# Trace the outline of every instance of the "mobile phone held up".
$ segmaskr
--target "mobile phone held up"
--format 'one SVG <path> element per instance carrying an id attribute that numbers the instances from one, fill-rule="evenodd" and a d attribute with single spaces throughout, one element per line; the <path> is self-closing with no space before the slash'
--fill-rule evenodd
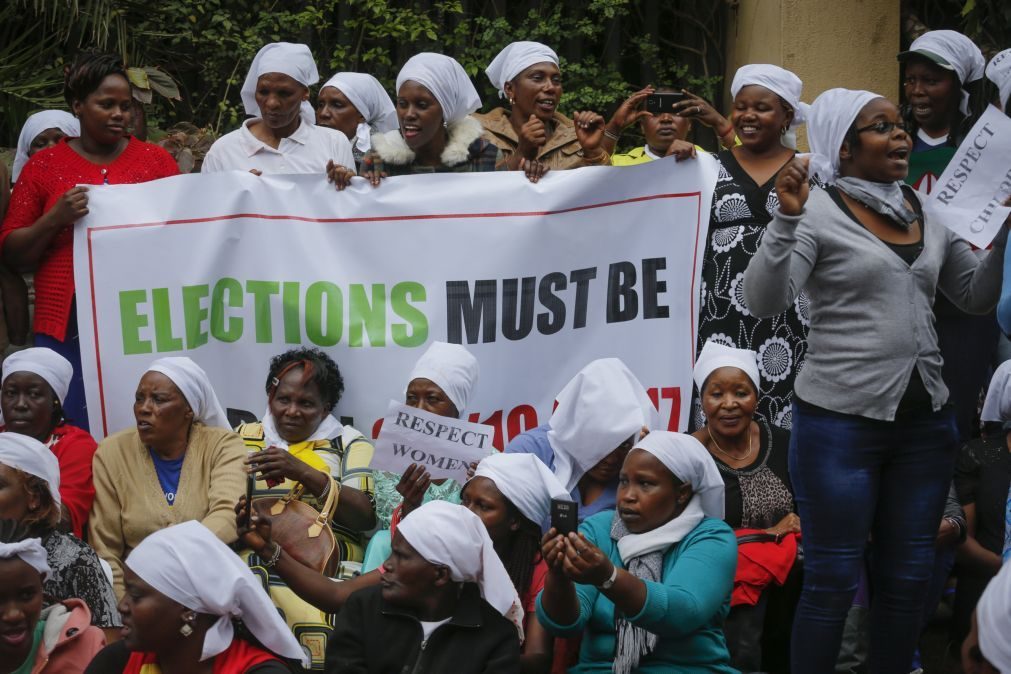
<path id="1" fill-rule="evenodd" d="M 551 527 L 555 529 L 558 533 L 564 536 L 577 530 L 578 526 L 578 505 L 573 501 L 561 499 L 552 499 L 551 504 Z"/>
<path id="2" fill-rule="evenodd" d="M 246 517 L 250 519 L 252 511 L 252 497 L 256 480 L 254 473 L 250 473 L 247 475 L 246 488 L 246 504 L 245 502 Z"/>
<path id="3" fill-rule="evenodd" d="M 645 106 L 646 111 L 656 115 L 666 112 L 673 113 L 673 104 L 683 101 L 686 95 L 682 92 L 664 92 L 650 94 L 646 97 Z"/>

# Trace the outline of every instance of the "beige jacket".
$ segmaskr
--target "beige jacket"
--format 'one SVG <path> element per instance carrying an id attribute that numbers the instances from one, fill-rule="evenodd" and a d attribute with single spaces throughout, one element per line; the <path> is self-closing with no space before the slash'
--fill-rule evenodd
<path id="1" fill-rule="evenodd" d="M 554 115 L 555 131 L 538 153 L 536 159 L 547 165 L 551 170 L 561 170 L 581 167 L 587 165 L 583 159 L 583 152 L 576 136 L 573 121 L 556 111 Z M 485 137 L 492 141 L 502 152 L 504 160 L 508 159 L 518 147 L 519 139 L 510 121 L 509 112 L 500 107 L 485 114 L 474 114 L 486 131 Z"/>
<path id="2" fill-rule="evenodd" d="M 227 544 L 237 539 L 234 506 L 245 490 L 245 475 L 242 464 L 247 452 L 239 435 L 225 429 L 194 424 L 190 433 L 190 441 L 182 466 L 177 494 L 173 506 L 168 505 L 148 449 L 142 444 L 135 428 L 127 429 L 104 439 L 99 445 L 93 461 L 94 483 L 96 493 L 89 521 L 91 543 L 98 555 L 112 566 L 116 598 L 124 596 L 123 563 L 129 553 L 148 535 L 163 528 L 189 520 L 199 520 Z"/>

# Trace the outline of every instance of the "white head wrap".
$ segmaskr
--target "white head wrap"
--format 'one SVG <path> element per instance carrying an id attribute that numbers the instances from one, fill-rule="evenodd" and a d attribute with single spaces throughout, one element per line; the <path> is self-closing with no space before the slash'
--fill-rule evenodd
<path id="1" fill-rule="evenodd" d="M 52 572 L 47 560 L 47 553 L 39 538 L 31 538 L 13 543 L 0 543 L 0 559 L 10 559 L 16 556 L 35 569 L 41 575 L 43 580 Z"/>
<path id="2" fill-rule="evenodd" d="M 13 164 L 11 180 L 16 183 L 22 169 L 29 159 L 29 153 L 32 143 L 37 136 L 44 131 L 51 128 L 59 128 L 67 137 L 80 137 L 80 125 L 78 120 L 68 112 L 60 110 L 46 110 L 29 116 L 22 128 L 18 139 L 16 155 Z"/>
<path id="3" fill-rule="evenodd" d="M 883 97 L 873 92 L 835 88 L 826 91 L 818 96 L 810 107 L 807 125 L 807 134 L 811 149 L 811 158 L 809 168 L 809 175 L 816 175 L 827 184 L 833 183 L 838 175 L 840 163 L 839 153 L 847 132 L 865 105 L 874 100 Z"/>
<path id="4" fill-rule="evenodd" d="M 772 64 L 752 64 L 743 66 L 736 71 L 730 89 L 732 96 L 736 97 L 739 91 L 746 86 L 753 85 L 761 86 L 775 93 L 781 98 L 793 109 L 794 115 L 791 124 L 791 129 L 805 123 L 809 106 L 801 101 L 802 82 L 798 76 L 790 71 Z"/>
<path id="5" fill-rule="evenodd" d="M 43 347 L 33 347 L 13 353 L 3 361 L 0 385 L 12 374 L 18 372 L 29 372 L 37 375 L 45 380 L 61 403 L 65 400 L 73 374 L 73 368 L 70 362 L 65 358 L 51 349 Z"/>
<path id="6" fill-rule="evenodd" d="M 1011 422 L 1011 361 L 1005 361 L 995 371 L 990 381 L 982 411 L 981 418 L 982 422 Z"/>
<path id="7" fill-rule="evenodd" d="M 203 422 L 206 426 L 215 426 L 231 430 L 226 414 L 219 401 L 207 375 L 203 369 L 188 357 L 167 357 L 156 360 L 146 371 L 159 372 L 170 378 L 180 391 L 193 411 L 195 420 Z"/>
<path id="8" fill-rule="evenodd" d="M 31 437 L 12 432 L 0 433 L 0 464 L 17 469 L 39 478 L 46 482 L 51 495 L 58 507 L 62 504 L 59 491 L 60 483 L 60 470 L 58 460 L 51 450 L 39 441 Z"/>
<path id="9" fill-rule="evenodd" d="M 413 512 L 399 523 L 397 530 L 428 563 L 449 567 L 453 582 L 474 582 L 479 586 L 481 595 L 487 602 L 504 616 L 509 617 L 521 606 L 517 592 L 497 553 L 481 519 L 464 506 L 443 501 L 430 501 Z"/>
<path id="10" fill-rule="evenodd" d="M 438 385 L 446 394 L 462 417 L 472 395 L 479 377 L 480 370 L 476 358 L 461 345 L 442 342 L 433 342 L 417 362 L 409 377 L 408 382 L 421 378 L 427 379 Z"/>
<path id="11" fill-rule="evenodd" d="M 240 618 L 253 635 L 269 650 L 278 655 L 299 660 L 308 666 L 308 658 L 264 590 L 261 582 L 238 556 L 205 526 L 198 521 L 188 521 L 153 532 L 129 554 L 125 564 L 145 582 L 170 599 L 195 612 L 220 617 L 206 633 L 200 660 L 204 661 L 225 651 L 234 639 L 233 618 Z"/>
<path id="12" fill-rule="evenodd" d="M 386 91 L 378 80 L 370 74 L 351 72 L 340 72 L 329 79 L 321 88 L 332 87 L 341 91 L 364 118 L 364 122 L 359 125 L 356 131 L 356 147 L 363 152 L 367 152 L 371 147 L 370 136 L 373 128 L 378 132 L 383 133 L 397 129 L 399 125 L 395 107 Z"/>
<path id="13" fill-rule="evenodd" d="M 955 72 L 962 87 L 962 98 L 959 108 L 964 115 L 969 113 L 968 103 L 969 95 L 964 86 L 984 77 L 985 60 L 980 49 L 966 36 L 953 30 L 937 30 L 925 33 L 915 40 L 907 51 L 898 55 L 900 59 L 914 53 L 922 55 L 940 66 Z M 937 63 L 938 57 L 945 63 Z"/>
<path id="14" fill-rule="evenodd" d="M 550 419 L 547 437 L 554 452 L 555 473 L 562 485 L 570 492 L 586 472 L 634 435 L 636 439 L 644 426 L 651 430 L 658 424 L 658 414 L 641 383 L 622 361 L 616 358 L 605 358 L 591 362 L 566 384 L 556 398 L 557 406 Z"/>
<path id="15" fill-rule="evenodd" d="M 318 69 L 307 45 L 282 42 L 276 42 L 263 46 L 254 58 L 240 92 L 246 113 L 252 116 L 261 117 L 261 111 L 256 101 L 255 94 L 259 77 L 268 73 L 278 73 L 286 75 L 307 87 L 319 82 Z M 312 106 L 307 100 L 301 103 L 300 116 L 304 123 L 315 124 L 315 114 Z"/>
<path id="16" fill-rule="evenodd" d="M 501 50 L 485 71 L 491 82 L 499 91 L 500 97 L 505 97 L 504 85 L 532 65 L 549 62 L 559 66 L 559 60 L 556 52 L 549 47 L 541 43 L 528 41 L 520 41 L 511 43 Z"/>
<path id="17" fill-rule="evenodd" d="M 715 462 L 709 453 L 699 441 L 690 435 L 664 431 L 654 431 L 635 444 L 635 448 L 645 450 L 657 458 L 681 481 L 690 484 L 705 516 L 723 520 L 725 511 L 724 493 L 725 489 L 723 479 Z"/>
<path id="18" fill-rule="evenodd" d="M 757 394 L 760 390 L 760 377 L 757 365 L 757 355 L 754 351 L 729 347 L 723 344 L 712 341 L 707 341 L 697 359 L 693 374 L 694 381 L 700 394 L 707 378 L 717 369 L 724 367 L 734 367 L 744 371 L 754 385 Z"/>
<path id="19" fill-rule="evenodd" d="M 1011 96 L 1011 49 L 1006 49 L 995 56 L 986 67 L 985 71 L 987 78 L 997 86 L 999 90 L 1000 102 L 1000 108 L 1007 112 L 1008 101 Z"/>
<path id="20" fill-rule="evenodd" d="M 569 493 L 545 464 L 533 454 L 509 454 L 497 452 L 480 461 L 473 477 L 484 477 L 493 481 L 498 489 L 525 517 L 538 525 L 542 525 L 549 520 L 551 499 L 569 499 Z"/>
<path id="21" fill-rule="evenodd" d="M 976 607 L 976 615 L 979 647 L 984 658 L 1000 672 L 1011 672 L 1011 564 L 1005 563 L 986 587 Z"/>
<path id="22" fill-rule="evenodd" d="M 398 75 L 396 82 L 397 95 L 406 81 L 413 81 L 425 87 L 439 103 L 442 108 L 445 122 L 451 124 L 462 119 L 479 108 L 481 104 L 481 100 L 473 84 L 461 65 L 454 59 L 446 55 L 428 52 L 424 52 L 411 57 L 405 64 Z"/>

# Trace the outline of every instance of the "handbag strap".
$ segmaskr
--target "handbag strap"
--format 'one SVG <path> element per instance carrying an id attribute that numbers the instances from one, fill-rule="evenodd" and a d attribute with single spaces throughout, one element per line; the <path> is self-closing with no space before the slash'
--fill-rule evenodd
<path id="1" fill-rule="evenodd" d="M 271 508 L 270 513 L 272 515 L 277 515 L 281 513 L 287 505 L 289 503 L 294 500 L 299 500 L 304 492 L 304 486 L 302 483 L 296 482 L 285 496 L 277 500 Z"/>
<path id="2" fill-rule="evenodd" d="M 330 483 L 326 499 L 316 519 L 308 530 L 308 537 L 313 538 L 318 537 L 321 533 L 329 524 L 336 510 L 339 499 L 340 485 L 332 476 L 328 475 Z"/>

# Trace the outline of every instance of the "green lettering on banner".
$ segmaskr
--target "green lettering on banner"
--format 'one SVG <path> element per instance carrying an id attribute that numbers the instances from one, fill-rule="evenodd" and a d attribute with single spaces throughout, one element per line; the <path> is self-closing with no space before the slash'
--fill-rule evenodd
<path id="1" fill-rule="evenodd" d="M 386 309 L 385 286 L 381 284 L 372 284 L 372 301 L 367 297 L 364 284 L 351 284 L 349 290 L 349 309 L 348 342 L 350 347 L 363 347 L 363 332 L 367 330 L 370 346 L 375 347 L 385 346 L 386 331 L 385 327 Z"/>
<path id="2" fill-rule="evenodd" d="M 246 291 L 253 295 L 256 342 L 261 343 L 270 343 L 272 339 L 271 296 L 279 293 L 279 282 L 271 281 L 248 280 L 246 284 Z"/>
<path id="3" fill-rule="evenodd" d="M 390 295 L 390 303 L 393 311 L 408 323 L 393 323 L 390 328 L 393 341 L 401 347 L 417 347 L 426 343 L 428 336 L 429 329 L 427 317 L 421 310 L 411 304 L 411 300 L 418 302 L 426 302 L 426 289 L 422 284 L 415 282 L 401 282 L 393 286 Z"/>
<path id="4" fill-rule="evenodd" d="M 124 355 L 148 354 L 152 352 L 151 341 L 140 339 L 139 330 L 149 325 L 147 313 L 140 313 L 138 305 L 147 301 L 147 290 L 127 290 L 119 292 L 122 336 Z"/>
<path id="5" fill-rule="evenodd" d="M 215 339 L 224 342 L 234 342 L 241 338 L 243 330 L 243 320 L 238 317 L 227 317 L 226 312 L 226 307 L 239 308 L 243 306 L 243 292 L 241 283 L 233 278 L 225 277 L 218 280 L 213 290 L 211 304 L 211 333 Z M 224 301 L 226 291 L 228 295 L 228 302 Z M 226 318 L 228 318 L 228 324 L 226 328 Z"/>
<path id="6" fill-rule="evenodd" d="M 193 286 L 184 286 L 182 290 L 184 315 L 185 320 L 186 344 L 187 349 L 193 349 L 207 343 L 209 334 L 205 327 L 209 317 L 209 311 L 207 307 L 201 305 L 201 300 L 209 296 L 209 284 Z"/>
<path id="7" fill-rule="evenodd" d="M 282 299 L 285 342 L 289 344 L 301 344 L 300 313 L 300 282 L 286 282 L 282 286 Z"/>
<path id="8" fill-rule="evenodd" d="M 160 353 L 183 350 L 184 346 L 182 338 L 174 336 L 172 330 L 172 320 L 168 288 L 154 288 L 152 292 L 152 304 L 154 320 L 156 350 Z"/>
<path id="9" fill-rule="evenodd" d="M 338 286 L 333 283 L 324 281 L 319 281 L 310 285 L 306 292 L 305 307 L 306 337 L 316 345 L 324 347 L 335 346 L 340 340 L 342 335 L 343 303 L 342 295 Z M 324 324 L 324 301 L 326 315 Z"/>

